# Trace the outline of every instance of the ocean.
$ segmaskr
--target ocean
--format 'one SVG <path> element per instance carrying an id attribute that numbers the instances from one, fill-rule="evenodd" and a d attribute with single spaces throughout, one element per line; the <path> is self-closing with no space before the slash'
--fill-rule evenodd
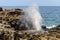
<path id="1" fill-rule="evenodd" d="M 48 27 L 52 26 L 51 27 L 54 25 L 59 25 L 60 23 L 60 6 L 40 6 L 39 9 L 39 11 L 41 15 L 43 20 L 42 19 L 42 24 L 47 26 Z M 28 7 L 26 6 L 3 6 L 3 9 L 10 9 L 14 8 L 12 9 L 16 8 L 20 8 L 23 9 Z"/>

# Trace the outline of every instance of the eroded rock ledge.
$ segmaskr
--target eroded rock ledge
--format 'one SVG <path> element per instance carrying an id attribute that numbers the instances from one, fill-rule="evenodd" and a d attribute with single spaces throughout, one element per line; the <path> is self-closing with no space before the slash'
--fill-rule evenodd
<path id="1" fill-rule="evenodd" d="M 0 40 L 60 40 L 60 26 L 50 29 L 49 30 L 48 28 L 49 32 L 50 33 L 46 34 L 47 33 L 43 34 L 38 33 L 40 34 L 28 33 L 23 32 L 23 30 L 27 30 L 27 29 L 24 25 L 20 27 L 21 21 L 20 24 L 17 24 L 17 21 L 21 19 L 23 20 L 24 18 L 24 13 L 22 9 L 10 9 L 6 10 L 8 9 L 3 10 L 1 6 L 0 9 Z M 46 28 L 46 26 L 43 26 L 44 31 Z"/>

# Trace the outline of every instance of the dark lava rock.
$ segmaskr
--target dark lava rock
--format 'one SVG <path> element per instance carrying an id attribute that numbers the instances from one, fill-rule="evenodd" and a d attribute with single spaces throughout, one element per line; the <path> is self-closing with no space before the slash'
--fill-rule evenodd
<path id="1" fill-rule="evenodd" d="M 45 25 L 40 26 L 43 27 L 41 28 L 45 30 L 46 28 L 46 26 Z"/>
<path id="2" fill-rule="evenodd" d="M 0 11 L 3 11 L 2 7 L 0 7 Z"/>
<path id="3" fill-rule="evenodd" d="M 60 27 L 60 25 L 55 26 L 58 27 Z"/>
<path id="4" fill-rule="evenodd" d="M 22 11 L 22 9 L 17 9 L 19 8 L 15 9 L 15 10 L 19 10 Z"/>

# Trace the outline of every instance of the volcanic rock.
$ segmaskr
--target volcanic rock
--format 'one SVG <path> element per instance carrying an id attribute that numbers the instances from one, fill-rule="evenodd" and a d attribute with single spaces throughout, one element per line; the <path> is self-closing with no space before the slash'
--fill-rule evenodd
<path id="1" fill-rule="evenodd" d="M 0 11 L 3 11 L 2 7 L 0 7 Z"/>
<path id="2" fill-rule="evenodd" d="M 46 29 L 46 26 L 44 25 L 40 26 L 43 28 L 41 29 Z"/>

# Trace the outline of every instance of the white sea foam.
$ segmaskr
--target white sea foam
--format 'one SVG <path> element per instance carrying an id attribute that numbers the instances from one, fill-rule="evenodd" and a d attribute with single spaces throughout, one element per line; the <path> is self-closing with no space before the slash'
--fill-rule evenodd
<path id="1" fill-rule="evenodd" d="M 53 26 L 46 27 L 49 29 L 56 27 L 56 25 L 51 25 Z"/>

